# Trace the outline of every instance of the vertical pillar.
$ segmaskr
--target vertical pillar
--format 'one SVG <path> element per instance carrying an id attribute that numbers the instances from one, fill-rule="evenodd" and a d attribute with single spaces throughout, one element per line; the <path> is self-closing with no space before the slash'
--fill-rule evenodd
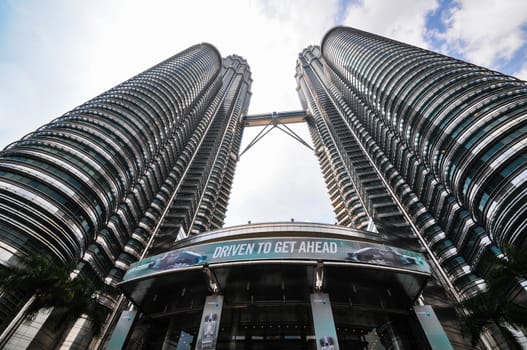
<path id="1" fill-rule="evenodd" d="M 223 295 L 213 295 L 206 298 L 199 330 L 195 350 L 215 350 L 216 348 L 223 303 Z"/>
<path id="2" fill-rule="evenodd" d="M 110 339 L 108 343 L 107 350 L 119 350 L 123 349 L 130 336 L 130 332 L 137 317 L 137 311 L 135 310 L 130 311 L 124 310 L 121 315 L 113 331 Z"/>
<path id="3" fill-rule="evenodd" d="M 453 350 L 452 346 L 432 307 L 428 305 L 415 305 L 413 309 L 419 324 L 431 349 L 444 350 Z"/>
<path id="4" fill-rule="evenodd" d="M 183 342 L 187 340 L 187 336 L 184 337 L 185 332 L 179 329 L 175 324 L 175 320 L 178 316 L 171 316 L 167 329 L 161 350 L 168 350 L 172 349 L 181 350 L 191 350 L 190 345 L 185 349 L 183 346 L 178 346 L 179 342 L 183 343 Z M 176 341 L 177 332 L 180 331 L 180 342 Z M 190 341 L 188 344 L 192 343 Z M 185 340 L 182 339 L 185 338 Z"/>
<path id="5" fill-rule="evenodd" d="M 315 293 L 310 295 L 311 299 L 311 308 L 313 319 L 317 348 L 317 350 L 339 350 L 337 335 L 329 298 L 328 294 L 324 293 Z"/>
<path id="6" fill-rule="evenodd" d="M 403 350 L 409 348 L 405 344 L 404 338 L 400 331 L 391 323 L 393 322 L 389 322 L 377 328 L 377 332 L 380 338 L 382 345 L 388 350 Z"/>

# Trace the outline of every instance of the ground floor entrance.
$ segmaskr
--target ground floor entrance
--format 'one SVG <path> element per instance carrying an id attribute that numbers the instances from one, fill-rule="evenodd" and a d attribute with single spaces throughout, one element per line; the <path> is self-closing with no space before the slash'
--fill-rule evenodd
<path id="1" fill-rule="evenodd" d="M 182 242 L 174 250 L 139 261 L 130 268 L 119 286 L 134 305 L 131 315 L 121 319 L 110 341 L 110 350 L 132 349 L 219 350 L 300 349 L 304 350 L 375 349 L 430 349 L 430 338 L 447 340 L 431 309 L 416 309 L 419 296 L 431 273 L 423 254 L 388 245 L 371 233 L 328 225 L 300 224 L 279 224 L 250 225 L 203 234 Z"/>
<path id="2" fill-rule="evenodd" d="M 265 350 L 272 349 L 305 350 L 316 350 L 320 339 L 316 338 L 310 305 L 300 303 L 270 304 L 266 305 L 249 305 L 233 307 L 226 306 L 222 312 L 215 350 Z M 376 327 L 363 326 L 353 321 L 353 308 L 347 306 L 342 309 L 337 305 L 334 310 L 336 332 L 340 349 L 390 349 L 394 343 L 405 344 L 407 349 L 427 349 L 419 338 L 417 330 L 409 326 L 413 322 L 410 314 L 386 315 L 390 321 Z M 202 313 L 197 310 L 193 312 L 183 312 L 148 320 L 147 324 L 138 326 L 128 345 L 127 349 L 166 349 L 187 350 L 196 349 Z M 332 344 L 327 344 L 329 350 Z M 208 349 L 205 345 L 202 350 Z"/>

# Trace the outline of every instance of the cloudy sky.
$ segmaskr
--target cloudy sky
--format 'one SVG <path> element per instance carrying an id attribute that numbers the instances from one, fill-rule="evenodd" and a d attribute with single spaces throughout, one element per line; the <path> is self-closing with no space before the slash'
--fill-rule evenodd
<path id="1" fill-rule="evenodd" d="M 527 0 L 363 0 L 328 0 L 162 1 L 158 0 L 140 1 L 0 0 L 0 149 L 27 133 L 120 82 L 195 43 L 209 42 L 216 46 L 224 56 L 235 52 L 248 60 L 253 74 L 252 99 L 249 114 L 300 109 L 295 87 L 294 70 L 297 54 L 307 45 L 320 43 L 324 34 L 335 25 L 352 26 L 447 54 L 527 80 Z M 282 220 L 308 221 L 334 223 L 333 215 L 316 159 L 311 151 L 278 130 L 274 130 L 242 157 L 237 168 L 226 225 Z M 259 130 L 251 128 L 244 132 L 244 144 L 249 143 Z M 293 129 L 308 139 L 307 127 L 296 124 Z"/>

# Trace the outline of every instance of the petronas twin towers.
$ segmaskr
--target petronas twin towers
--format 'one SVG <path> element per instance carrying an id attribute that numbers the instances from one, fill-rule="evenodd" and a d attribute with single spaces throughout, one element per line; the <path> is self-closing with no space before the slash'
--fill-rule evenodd
<path id="1" fill-rule="evenodd" d="M 527 84 L 510 76 L 352 28 L 337 27 L 324 36 L 321 46 L 311 46 L 300 52 L 295 73 L 301 104 L 336 216 L 337 226 L 294 223 L 248 225 L 222 229 L 251 93 L 251 75 L 247 62 L 237 55 L 224 58 L 209 43 L 193 46 L 85 103 L 5 148 L 0 155 L 0 257 L 4 265 L 17 264 L 17 255 L 43 255 L 58 263 L 77 263 L 78 273 L 90 279 L 101 279 L 122 289 L 124 296 L 109 305 L 108 332 L 97 339 L 79 324 L 62 326 L 59 337 L 49 338 L 52 316 L 39 315 L 30 337 L 19 320 L 20 308 L 30 300 L 31 291 L 0 296 L 1 343 L 8 348 L 71 348 L 256 349 L 265 348 L 322 349 L 326 346 L 367 348 L 377 342 L 386 348 L 441 348 L 428 333 L 439 328 L 446 344 L 461 348 L 466 344 L 456 327 L 456 312 L 437 312 L 437 300 L 452 305 L 485 289 L 486 256 L 498 255 L 503 244 L 527 249 Z M 333 334 L 321 334 L 317 302 L 315 296 L 331 299 L 328 318 Z M 124 335 L 109 335 L 121 311 L 134 313 Z M 418 307 L 436 306 L 435 325 L 424 324 Z M 510 293 L 523 301 L 525 281 L 517 280 Z M 206 300 L 221 297 L 219 314 L 209 311 Z M 298 251 L 302 244 L 315 239 L 312 251 Z M 287 123 L 277 115 L 269 115 L 269 123 Z M 351 250 L 336 258 L 337 249 L 349 246 Z M 141 276 L 139 270 L 153 269 Z M 413 322 L 408 330 L 402 325 Z"/>

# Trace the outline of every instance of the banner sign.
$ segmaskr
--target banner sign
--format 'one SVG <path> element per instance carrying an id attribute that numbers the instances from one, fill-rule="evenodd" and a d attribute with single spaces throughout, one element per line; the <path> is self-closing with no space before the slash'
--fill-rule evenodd
<path id="1" fill-rule="evenodd" d="M 317 350 L 339 350 L 337 335 L 330 302 L 329 299 L 329 295 L 325 293 L 315 293 L 310 295 L 311 303 L 311 309 L 313 318 L 313 322 L 317 347 Z"/>
<path id="2" fill-rule="evenodd" d="M 213 295 L 206 298 L 199 330 L 195 350 L 215 350 L 217 341 L 221 316 L 223 303 L 223 295 Z"/>
<path id="3" fill-rule="evenodd" d="M 127 342 L 131 333 L 131 330 L 135 322 L 137 314 L 137 311 L 133 311 L 123 310 L 118 320 L 117 324 L 114 329 L 111 336 L 106 349 L 111 350 L 120 350 L 124 349 Z"/>
<path id="4" fill-rule="evenodd" d="M 163 271 L 175 270 L 187 267 L 208 264 L 242 261 L 264 260 L 268 259 L 281 260 L 293 259 L 350 262 L 372 264 L 403 268 L 420 272 L 430 273 L 430 269 L 423 254 L 417 252 L 375 243 L 338 239 L 298 237 L 282 237 L 280 238 L 266 238 L 244 239 L 233 241 L 224 241 L 193 246 L 174 250 L 144 259 L 132 264 L 122 280 L 124 281 Z"/>
<path id="5" fill-rule="evenodd" d="M 414 305 L 413 309 L 419 323 L 424 333 L 430 347 L 430 349 L 437 350 L 454 350 L 446 334 L 433 309 L 430 305 Z"/>

